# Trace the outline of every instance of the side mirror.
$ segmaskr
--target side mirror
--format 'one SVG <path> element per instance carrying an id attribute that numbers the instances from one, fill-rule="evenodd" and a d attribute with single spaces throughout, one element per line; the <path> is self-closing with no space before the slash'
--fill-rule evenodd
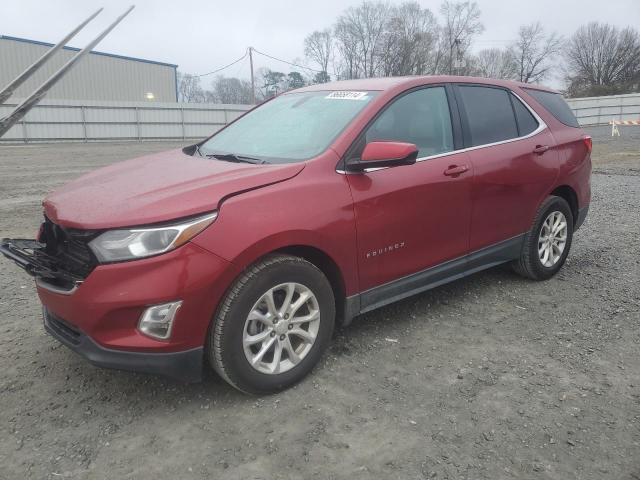
<path id="1" fill-rule="evenodd" d="M 375 141 L 367 144 L 364 149 L 360 161 L 349 161 L 346 166 L 348 171 L 364 171 L 365 169 L 374 168 L 391 167 L 405 165 L 410 165 L 415 163 L 418 155 L 418 149 L 415 144 L 401 142 L 381 141 Z"/>

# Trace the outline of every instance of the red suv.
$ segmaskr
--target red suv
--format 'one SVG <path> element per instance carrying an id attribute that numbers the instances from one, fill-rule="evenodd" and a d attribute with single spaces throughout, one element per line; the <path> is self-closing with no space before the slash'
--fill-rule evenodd
<path id="1" fill-rule="evenodd" d="M 546 88 L 503 81 L 462 77 L 411 77 L 358 80 L 316 85 L 283 94 L 260 105 L 197 145 L 117 163 L 83 176 L 48 196 L 44 202 L 44 222 L 36 240 L 4 239 L 0 251 L 34 276 L 44 311 L 44 326 L 53 337 L 98 366 L 161 374 L 189 381 L 199 380 L 205 360 L 234 387 L 250 393 L 272 392 L 290 386 L 311 371 L 330 341 L 335 324 L 348 324 L 354 316 L 484 269 L 510 261 L 517 273 L 536 280 L 548 279 L 560 269 L 569 253 L 573 232 L 583 223 L 590 203 L 591 137 L 585 136 L 560 94 Z"/>

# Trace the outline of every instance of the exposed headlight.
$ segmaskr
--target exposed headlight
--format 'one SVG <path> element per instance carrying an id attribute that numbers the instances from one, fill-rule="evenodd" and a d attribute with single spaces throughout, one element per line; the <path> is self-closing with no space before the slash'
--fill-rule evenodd
<path id="1" fill-rule="evenodd" d="M 101 234 L 90 242 L 89 246 L 100 262 L 110 262 L 142 258 L 166 252 L 181 246 L 214 222 L 217 217 L 218 213 L 215 212 L 179 223 L 157 227 L 124 229 L 109 230 Z"/>

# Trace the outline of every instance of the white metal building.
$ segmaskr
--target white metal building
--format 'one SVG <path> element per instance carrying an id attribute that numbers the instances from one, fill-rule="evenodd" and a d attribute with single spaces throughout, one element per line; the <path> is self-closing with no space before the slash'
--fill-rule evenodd
<path id="1" fill-rule="evenodd" d="M 70 70 L 65 77 L 50 90 L 46 97 L 49 100 L 101 101 L 136 101 L 177 102 L 177 65 L 93 51 Z M 0 89 L 11 81 L 54 45 L 44 42 L 0 35 Z M 14 93 L 14 98 L 25 98 L 76 53 L 78 48 L 64 47 Z"/>

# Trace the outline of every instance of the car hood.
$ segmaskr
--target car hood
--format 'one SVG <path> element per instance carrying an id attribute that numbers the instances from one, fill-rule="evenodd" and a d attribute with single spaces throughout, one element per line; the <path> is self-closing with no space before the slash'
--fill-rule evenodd
<path id="1" fill-rule="evenodd" d="M 99 229 L 150 224 L 181 218 L 217 209 L 222 201 L 229 196 L 286 180 L 295 176 L 304 168 L 304 163 L 269 165 L 256 165 L 223 161 L 187 155 L 180 150 L 174 150 L 117 163 L 97 170 L 82 176 L 65 185 L 45 198 L 43 204 L 46 216 L 55 223 L 71 228 L 90 229 Z"/>

